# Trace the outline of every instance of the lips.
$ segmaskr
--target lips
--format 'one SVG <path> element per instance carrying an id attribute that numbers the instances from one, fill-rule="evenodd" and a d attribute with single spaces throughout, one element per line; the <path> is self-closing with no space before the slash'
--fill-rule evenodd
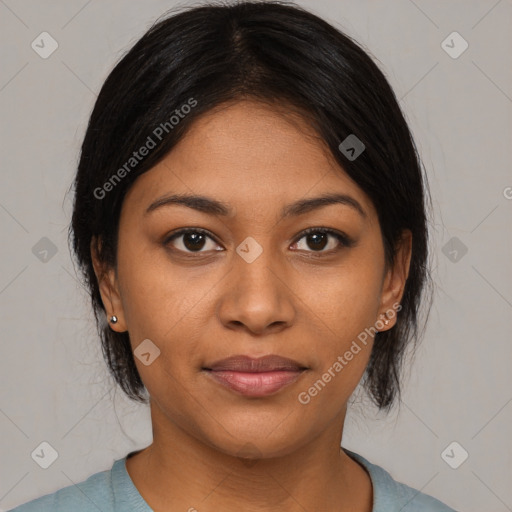
<path id="1" fill-rule="evenodd" d="M 237 355 L 216 362 L 205 368 L 214 371 L 231 371 L 252 373 L 259 372 L 266 372 L 282 370 L 289 371 L 298 371 L 306 368 L 306 367 L 291 359 L 275 355 L 270 355 L 257 358 L 252 358 L 248 356 L 241 355 Z"/>
<path id="2" fill-rule="evenodd" d="M 275 355 L 271 355 L 257 358 L 241 355 L 237 355 L 213 363 L 203 368 L 208 376 L 225 387 L 241 395 L 253 397 L 262 397 L 274 394 L 299 379 L 302 374 L 308 368 L 291 359 Z"/>

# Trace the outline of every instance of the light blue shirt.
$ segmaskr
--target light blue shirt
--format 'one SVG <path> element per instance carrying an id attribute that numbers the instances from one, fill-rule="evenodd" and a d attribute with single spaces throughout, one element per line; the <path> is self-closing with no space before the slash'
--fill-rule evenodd
<path id="1" fill-rule="evenodd" d="M 123 458 L 115 460 L 111 469 L 96 473 L 81 483 L 63 488 L 51 494 L 46 495 L 19 506 L 7 512 L 153 512 L 149 505 L 145 502 L 132 481 L 126 469 L 126 460 L 129 454 Z M 370 476 L 373 487 L 373 505 L 372 512 L 457 512 L 433 497 L 432 497 L 394 480 L 388 472 L 379 466 L 371 463 L 362 456 L 343 448 L 346 453 L 366 468 Z"/>

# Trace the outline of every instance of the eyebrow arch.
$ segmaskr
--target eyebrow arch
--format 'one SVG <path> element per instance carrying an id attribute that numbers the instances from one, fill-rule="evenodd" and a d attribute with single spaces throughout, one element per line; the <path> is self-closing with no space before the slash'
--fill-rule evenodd
<path id="1" fill-rule="evenodd" d="M 144 214 L 144 216 L 155 210 L 164 206 L 171 205 L 180 205 L 188 207 L 210 215 L 223 216 L 229 216 L 233 213 L 233 209 L 227 204 L 206 196 L 199 195 L 177 194 L 171 194 L 158 199 L 149 205 Z M 343 194 L 336 194 L 330 193 L 318 197 L 302 199 L 295 202 L 284 207 L 281 212 L 281 219 L 287 218 L 291 216 L 298 216 L 323 207 L 334 204 L 342 204 L 350 207 L 357 211 L 363 218 L 367 217 L 366 212 L 358 201 L 349 195 Z"/>

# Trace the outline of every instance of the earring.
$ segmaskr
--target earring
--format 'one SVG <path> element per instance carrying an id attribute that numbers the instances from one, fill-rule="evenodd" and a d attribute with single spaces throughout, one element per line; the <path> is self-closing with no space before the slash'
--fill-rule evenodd
<path id="1" fill-rule="evenodd" d="M 389 321 L 387 317 L 387 313 L 384 314 L 385 318 L 384 323 L 387 327 L 389 325 Z"/>
<path id="2" fill-rule="evenodd" d="M 117 323 L 118 320 L 116 316 L 114 315 L 110 317 L 110 322 L 113 324 Z"/>

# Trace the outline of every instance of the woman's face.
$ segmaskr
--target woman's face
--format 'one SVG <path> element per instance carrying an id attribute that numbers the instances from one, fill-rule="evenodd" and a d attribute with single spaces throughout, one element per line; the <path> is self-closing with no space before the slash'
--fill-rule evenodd
<path id="1" fill-rule="evenodd" d="M 129 332 L 137 368 L 150 395 L 155 436 L 172 426 L 227 454 L 236 455 L 249 443 L 264 457 L 283 455 L 304 445 L 334 425 L 341 431 L 346 403 L 366 368 L 373 342 L 370 328 L 399 302 L 407 274 L 408 250 L 405 243 L 394 268 L 386 271 L 383 245 L 376 211 L 363 191 L 341 170 L 308 126 L 298 118 L 293 122 L 259 103 L 243 101 L 203 116 L 163 161 L 137 179 L 125 197 L 120 219 L 117 274 L 111 271 L 101 283 L 103 302 L 119 319 L 112 329 Z M 273 354 L 296 361 L 301 371 L 284 370 L 264 373 L 214 371 L 214 362 L 238 355 L 256 358 Z M 164 201 L 172 195 L 205 197 L 188 205 Z M 327 195 L 339 195 L 340 202 L 306 202 Z M 391 314 L 388 326 L 378 322 L 379 331 L 392 328 L 397 318 Z M 325 228 L 335 233 L 304 233 L 307 228 Z M 185 227 L 193 233 L 176 234 Z"/>

